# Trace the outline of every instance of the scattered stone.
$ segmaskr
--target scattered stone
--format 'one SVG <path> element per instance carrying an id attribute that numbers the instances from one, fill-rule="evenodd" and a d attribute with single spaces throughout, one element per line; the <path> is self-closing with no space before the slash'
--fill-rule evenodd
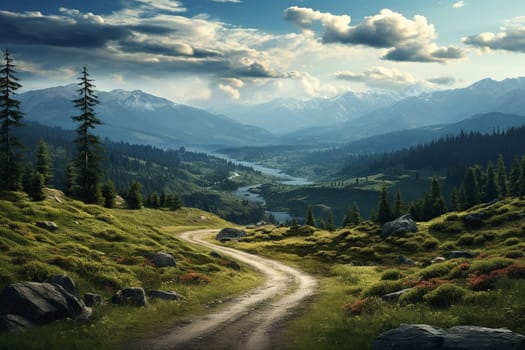
<path id="1" fill-rule="evenodd" d="M 478 227 L 484 224 L 485 213 L 483 212 L 479 212 L 477 213 L 471 213 L 464 216 L 463 220 L 467 226 L 472 227 Z"/>
<path id="2" fill-rule="evenodd" d="M 130 287 L 117 292 L 111 299 L 111 303 L 119 305 L 129 305 L 133 306 L 142 307 L 147 306 L 147 301 L 145 292 L 143 288 L 134 287 Z"/>
<path id="3" fill-rule="evenodd" d="M 58 228 L 57 224 L 51 221 L 39 221 L 35 223 L 37 227 L 38 227 L 50 230 L 51 231 L 57 230 Z"/>
<path id="4" fill-rule="evenodd" d="M 416 265 L 416 262 L 413 260 L 402 255 L 399 255 L 397 259 L 398 264 L 405 265 Z"/>
<path id="5" fill-rule="evenodd" d="M 417 225 L 410 214 L 406 214 L 392 221 L 385 223 L 382 230 L 381 237 L 387 237 L 391 235 L 402 235 L 406 233 L 413 232 L 417 232 L 418 230 Z"/>
<path id="6" fill-rule="evenodd" d="M 8 332 L 26 329 L 26 328 L 30 328 L 36 325 L 23 317 L 18 315 L 9 314 L 0 315 L 0 332 Z"/>
<path id="7" fill-rule="evenodd" d="M 432 263 L 430 264 L 440 263 L 446 261 L 446 258 L 444 257 L 438 256 L 440 257 L 436 257 L 430 261 Z"/>
<path id="8" fill-rule="evenodd" d="M 45 282 L 60 285 L 70 293 L 78 297 L 78 290 L 76 285 L 72 278 L 66 275 L 52 275 L 43 282 Z"/>
<path id="9" fill-rule="evenodd" d="M 227 267 L 233 269 L 237 271 L 240 271 L 241 269 L 240 265 L 237 262 L 233 261 L 229 261 L 227 265 L 224 265 Z"/>
<path id="10" fill-rule="evenodd" d="M 42 324 L 66 318 L 88 318 L 91 313 L 91 309 L 87 308 L 82 301 L 58 284 L 30 282 L 21 282 L 6 286 L 0 294 L 0 315 L 4 315 L 8 319 L 10 324 L 16 323 L 21 325 L 26 323 L 18 317 L 14 318 L 6 315 L 15 315 L 25 319 L 28 323 Z"/>
<path id="11" fill-rule="evenodd" d="M 460 350 L 465 349 L 488 350 L 523 350 L 525 347 L 525 337 L 517 333 L 514 333 L 506 329 L 495 329 L 473 326 L 459 326 L 447 329 L 440 328 L 422 324 L 417 325 L 402 324 L 400 327 L 381 333 L 375 340 L 372 346 L 372 350 L 392 350 L 396 349 L 411 350 Z"/>
<path id="12" fill-rule="evenodd" d="M 170 254 L 164 252 L 160 252 L 155 254 L 150 258 L 150 260 L 154 266 L 159 268 L 164 267 L 176 266 L 176 261 L 174 257 Z"/>
<path id="13" fill-rule="evenodd" d="M 216 239 L 217 240 L 221 241 L 236 240 L 240 239 L 246 236 L 246 232 L 242 230 L 233 228 L 224 228 L 217 234 Z"/>
<path id="14" fill-rule="evenodd" d="M 393 302 L 398 300 L 400 296 L 408 292 L 414 288 L 407 288 L 396 292 L 390 293 L 383 296 L 382 295 L 382 299 L 386 301 Z"/>
<path id="15" fill-rule="evenodd" d="M 166 300 L 172 300 L 172 301 L 185 299 L 184 298 L 184 297 L 178 293 L 174 291 L 165 291 L 153 290 L 148 293 L 149 297 L 153 300 L 155 299 Z"/>
<path id="16" fill-rule="evenodd" d="M 84 302 L 86 306 L 91 307 L 99 306 L 104 304 L 105 303 L 104 298 L 103 296 L 96 294 L 90 293 L 86 293 L 84 296 Z"/>
<path id="17" fill-rule="evenodd" d="M 471 252 L 465 251 L 452 251 L 447 254 L 447 258 L 449 259 L 462 258 L 475 258 L 477 255 Z"/>
<path id="18" fill-rule="evenodd" d="M 54 198 L 57 203 L 62 204 L 62 200 L 57 196 L 55 194 Z"/>
<path id="19" fill-rule="evenodd" d="M 210 256 L 217 258 L 219 258 L 219 259 L 223 257 L 218 253 L 214 251 L 213 250 L 210 254 Z"/>

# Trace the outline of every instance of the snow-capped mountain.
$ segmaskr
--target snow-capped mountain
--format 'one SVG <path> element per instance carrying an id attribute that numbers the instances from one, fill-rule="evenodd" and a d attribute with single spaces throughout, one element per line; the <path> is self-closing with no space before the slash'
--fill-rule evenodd
<path id="1" fill-rule="evenodd" d="M 203 110 L 175 103 L 166 99 L 157 97 L 138 90 L 132 91 L 114 90 L 109 92 L 98 92 L 100 103 L 96 108 L 97 115 L 104 124 L 96 128 L 96 132 L 103 137 L 107 137 L 113 140 L 149 144 L 164 147 L 173 147 L 193 145 L 216 145 L 224 146 L 257 145 L 271 143 L 273 136 L 268 132 L 260 128 L 242 124 L 223 116 L 212 114 Z M 73 106 L 72 100 L 76 97 L 76 84 L 26 92 L 18 96 L 26 118 L 43 124 L 63 127 L 70 130 L 76 126 L 70 117 L 79 113 Z"/>

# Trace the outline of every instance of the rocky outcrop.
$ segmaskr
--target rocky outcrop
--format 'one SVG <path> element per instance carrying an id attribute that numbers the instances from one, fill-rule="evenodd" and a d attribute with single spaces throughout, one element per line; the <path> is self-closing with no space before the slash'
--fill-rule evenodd
<path id="1" fill-rule="evenodd" d="M 381 235 L 383 237 L 387 237 L 392 235 L 401 236 L 407 233 L 413 232 L 417 232 L 418 228 L 416 223 L 410 214 L 406 214 L 392 221 L 385 223 L 382 230 Z"/>
<path id="2" fill-rule="evenodd" d="M 217 234 L 216 239 L 217 240 L 221 241 L 236 240 L 240 239 L 246 236 L 246 232 L 245 231 L 233 228 L 224 228 Z"/>
<path id="3" fill-rule="evenodd" d="M 130 288 L 126 288 L 122 290 L 117 292 L 116 294 L 112 296 L 111 301 L 113 304 L 120 305 L 127 305 L 141 307 L 147 306 L 147 300 L 145 292 L 143 288 L 132 287 Z"/>
<path id="4" fill-rule="evenodd" d="M 427 325 L 412 325 L 404 324 L 399 327 L 382 333 L 376 338 L 372 346 L 372 350 L 454 350 L 474 349 L 479 350 L 521 350 L 525 349 L 525 336 L 503 329 L 495 329 L 472 326 L 459 326 L 448 329 L 444 329 Z"/>
<path id="5" fill-rule="evenodd" d="M 19 327 L 25 327 L 33 324 L 38 325 L 66 318 L 87 318 L 91 313 L 91 309 L 87 308 L 77 297 L 58 284 L 30 282 L 22 282 L 9 285 L 0 293 L 0 315 L 2 315 L 2 325 L 3 329 L 11 329 Z"/>
<path id="6" fill-rule="evenodd" d="M 58 225 L 54 222 L 50 221 L 39 221 L 35 223 L 36 226 L 42 228 L 52 231 L 54 231 L 58 229 Z"/>
<path id="7" fill-rule="evenodd" d="M 66 275 L 52 275 L 43 282 L 60 285 L 70 293 L 78 297 L 78 290 L 76 284 L 72 278 Z"/>
<path id="8" fill-rule="evenodd" d="M 183 296 L 174 291 L 167 291 L 151 290 L 148 294 L 149 298 L 153 300 L 157 299 L 164 300 L 175 301 L 184 299 L 183 298 Z"/>
<path id="9" fill-rule="evenodd" d="M 105 301 L 103 296 L 96 294 L 90 293 L 86 293 L 84 296 L 84 301 L 85 305 L 89 307 L 93 307 L 101 305 L 103 305 Z"/>
<path id="10" fill-rule="evenodd" d="M 150 258 L 150 260 L 154 266 L 159 268 L 166 267 L 175 267 L 176 265 L 176 261 L 174 257 L 170 254 L 164 252 L 160 252 L 155 254 Z"/>
<path id="11" fill-rule="evenodd" d="M 473 253 L 466 251 L 452 251 L 447 254 L 447 259 L 464 258 L 475 258 L 477 255 Z"/>

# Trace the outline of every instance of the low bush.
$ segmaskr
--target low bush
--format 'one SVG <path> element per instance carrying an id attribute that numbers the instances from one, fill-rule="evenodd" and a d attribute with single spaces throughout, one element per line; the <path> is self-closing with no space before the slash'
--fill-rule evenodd
<path id="1" fill-rule="evenodd" d="M 403 277 L 403 276 L 402 272 L 396 269 L 390 269 L 385 271 L 384 271 L 381 276 L 381 280 L 398 280 Z"/>
<path id="2" fill-rule="evenodd" d="M 189 272 L 185 274 L 178 277 L 178 281 L 181 283 L 188 284 L 206 284 L 210 282 L 210 279 L 206 276 L 202 274 L 195 272 Z"/>
<path id="3" fill-rule="evenodd" d="M 403 285 L 401 281 L 394 281 L 384 280 L 386 281 L 381 281 L 373 285 L 364 292 L 364 297 L 371 297 L 375 296 L 377 297 L 381 297 L 387 294 L 395 292 L 403 289 Z"/>
<path id="4" fill-rule="evenodd" d="M 505 240 L 504 243 L 507 246 L 511 246 L 516 245 L 520 243 L 520 239 L 516 237 L 512 237 Z"/>
<path id="5" fill-rule="evenodd" d="M 419 274 L 420 275 L 422 280 L 428 280 L 434 278 L 441 277 L 446 275 L 455 267 L 455 263 L 453 262 L 444 262 L 442 263 L 434 264 L 427 267 L 420 271 Z"/>
<path id="6" fill-rule="evenodd" d="M 370 297 L 354 302 L 355 303 L 345 305 L 343 308 L 348 314 L 355 315 L 360 315 L 364 313 L 372 314 L 377 312 L 381 310 L 383 306 L 384 302 L 380 298 L 376 297 Z"/>
<path id="7" fill-rule="evenodd" d="M 453 284 L 443 284 L 432 291 L 426 294 L 422 299 L 429 305 L 436 308 L 447 308 L 454 304 L 461 302 L 467 293 L 467 291 L 463 288 Z"/>
<path id="8" fill-rule="evenodd" d="M 462 245 L 473 245 L 476 237 L 474 234 L 464 233 L 466 234 L 461 235 L 457 241 L 457 244 Z"/>
<path id="9" fill-rule="evenodd" d="M 445 280 L 439 279 L 432 279 L 428 280 L 422 281 L 414 285 L 412 289 L 406 293 L 400 296 L 399 301 L 401 305 L 405 305 L 418 303 L 423 301 L 423 297 L 429 292 L 444 284 L 448 283 L 450 282 Z"/>

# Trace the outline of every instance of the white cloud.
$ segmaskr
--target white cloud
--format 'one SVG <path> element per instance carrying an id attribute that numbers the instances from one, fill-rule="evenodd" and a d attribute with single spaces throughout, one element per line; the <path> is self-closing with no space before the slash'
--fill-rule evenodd
<path id="1" fill-rule="evenodd" d="M 351 71 L 341 71 L 334 74 L 337 79 L 358 82 L 362 82 L 369 86 L 388 88 L 408 86 L 416 84 L 417 80 L 409 73 L 394 69 L 378 66 L 366 70 L 360 73 L 356 73 Z"/>
<path id="2" fill-rule="evenodd" d="M 462 41 L 467 45 L 486 50 L 501 50 L 525 53 L 525 17 L 517 17 L 507 21 L 499 33 L 485 32 L 475 35 L 468 36 L 463 38 Z"/>
<path id="3" fill-rule="evenodd" d="M 437 62 L 444 63 L 464 57 L 464 53 L 460 48 L 452 46 L 440 47 L 434 42 L 437 36 L 434 25 L 428 23 L 426 17 L 417 15 L 412 19 L 406 18 L 401 14 L 388 9 L 382 9 L 378 15 L 365 17 L 363 22 L 355 26 L 351 26 L 351 16 L 338 16 L 328 13 L 319 12 L 309 8 L 302 8 L 295 6 L 285 10 L 285 19 L 294 23 L 304 29 L 310 29 L 314 22 L 321 22 L 324 28 L 322 38 L 324 43 L 336 43 L 348 45 L 361 45 L 376 48 L 388 49 L 388 51 L 382 58 L 386 60 L 416 62 Z"/>
<path id="4" fill-rule="evenodd" d="M 465 1 L 461 0 L 463 1 L 458 1 L 453 4 L 453 8 L 456 9 L 458 9 L 464 7 L 466 5 Z"/>
<path id="5" fill-rule="evenodd" d="M 224 92 L 230 97 L 235 100 L 239 100 L 241 96 L 239 90 L 238 90 L 233 87 L 229 85 L 219 84 L 218 87 L 222 92 Z"/>

